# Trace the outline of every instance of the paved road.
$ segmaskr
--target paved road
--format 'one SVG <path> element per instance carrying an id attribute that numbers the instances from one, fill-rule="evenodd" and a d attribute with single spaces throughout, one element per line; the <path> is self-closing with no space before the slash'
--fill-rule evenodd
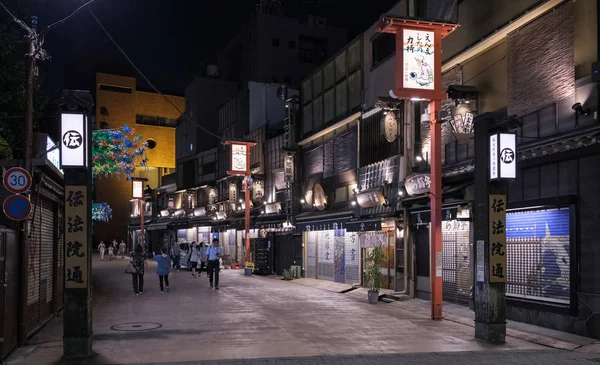
<path id="1" fill-rule="evenodd" d="M 485 364 L 518 365 L 597 365 L 600 361 L 600 357 L 595 358 L 571 352 L 553 351 L 521 351 L 497 353 L 481 352 L 438 353 L 422 354 L 403 354 L 360 356 L 324 356 L 297 358 L 252 359 L 232 361 L 218 361 L 175 363 L 165 363 L 160 365 L 291 365 L 413 365 L 481 365 Z"/>
<path id="2" fill-rule="evenodd" d="M 517 358 L 520 363 L 541 364 L 536 358 L 546 358 L 545 365 L 559 359 L 561 364 L 586 364 L 573 360 L 582 354 L 554 352 L 517 353 L 523 350 L 548 350 L 544 347 L 508 336 L 506 345 L 498 346 L 482 343 L 473 339 L 473 327 L 448 321 L 432 321 L 420 314 L 382 303 L 371 305 L 354 297 L 271 279 L 243 276 L 240 270 L 223 270 L 220 291 L 210 289 L 206 277 L 193 279 L 188 272 L 172 273 L 171 278 L 171 292 L 161 295 L 153 263 L 146 275 L 145 295 L 135 296 L 131 287 L 131 277 L 124 273 L 126 261 L 101 262 L 94 260 L 93 275 L 97 287 L 94 293 L 94 350 L 99 354 L 89 364 L 133 364 L 195 361 L 199 364 L 312 364 L 408 364 L 417 363 L 454 364 L 513 364 L 510 359 Z M 32 345 L 12 364 L 54 364 L 62 355 L 62 324 L 59 318 L 32 339 Z M 328 357 L 299 360 L 241 360 L 247 359 L 303 357 L 349 355 L 345 358 Z M 367 354 L 394 354 L 431 353 L 402 357 L 356 357 Z M 481 353 L 451 355 L 434 353 L 465 351 Z M 242 361 L 220 363 L 215 360 Z"/>

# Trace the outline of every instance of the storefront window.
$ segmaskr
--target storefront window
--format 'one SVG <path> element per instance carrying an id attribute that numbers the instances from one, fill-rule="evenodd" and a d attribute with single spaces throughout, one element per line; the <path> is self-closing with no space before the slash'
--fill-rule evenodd
<path id="1" fill-rule="evenodd" d="M 570 208 L 561 208 L 559 209 L 544 209 L 508 212 L 506 220 L 507 224 L 507 275 L 506 294 L 511 297 L 538 300 L 547 302 L 567 304 L 570 302 Z"/>

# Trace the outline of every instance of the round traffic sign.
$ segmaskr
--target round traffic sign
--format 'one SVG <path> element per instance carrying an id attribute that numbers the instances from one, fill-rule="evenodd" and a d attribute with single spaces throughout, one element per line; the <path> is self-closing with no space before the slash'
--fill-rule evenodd
<path id="1" fill-rule="evenodd" d="M 3 206 L 3 210 L 5 215 L 10 219 L 16 221 L 20 221 L 24 220 L 28 218 L 31 212 L 31 204 L 29 200 L 24 196 L 20 195 L 12 195 L 5 199 Z"/>
<path id="2" fill-rule="evenodd" d="M 6 189 L 11 192 L 17 194 L 23 193 L 30 190 L 32 184 L 32 180 L 31 176 L 28 171 L 22 168 L 18 167 L 12 167 L 6 171 L 3 178 L 3 182 Z"/>

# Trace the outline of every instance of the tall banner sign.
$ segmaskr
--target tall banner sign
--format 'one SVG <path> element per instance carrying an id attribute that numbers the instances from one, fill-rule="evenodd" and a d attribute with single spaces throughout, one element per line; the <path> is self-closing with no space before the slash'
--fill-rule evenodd
<path id="1" fill-rule="evenodd" d="M 65 227 L 64 231 L 65 257 L 65 288 L 87 288 L 89 284 L 86 279 L 89 268 L 88 265 L 88 224 L 87 220 L 88 214 L 87 197 L 88 191 L 87 186 L 65 186 Z"/>
<path id="2" fill-rule="evenodd" d="M 285 155 L 284 158 L 284 178 L 286 183 L 293 183 L 294 181 L 294 156 L 290 155 Z"/>
<path id="3" fill-rule="evenodd" d="M 490 195 L 489 200 L 489 229 L 490 233 L 489 244 L 489 264 L 490 268 L 489 279 L 491 283 L 506 283 L 506 268 L 507 264 L 506 249 L 506 195 Z"/>
<path id="4" fill-rule="evenodd" d="M 512 180 L 516 179 L 516 172 L 517 168 L 516 157 L 516 134 L 512 133 L 499 133 L 490 135 L 489 140 L 489 177 L 490 181 L 499 180 Z"/>
<path id="5" fill-rule="evenodd" d="M 89 142 L 86 137 L 87 133 L 86 116 L 82 114 L 77 114 L 63 113 L 61 116 L 61 141 L 60 162 L 61 168 L 66 167 L 87 167 L 87 143 Z"/>

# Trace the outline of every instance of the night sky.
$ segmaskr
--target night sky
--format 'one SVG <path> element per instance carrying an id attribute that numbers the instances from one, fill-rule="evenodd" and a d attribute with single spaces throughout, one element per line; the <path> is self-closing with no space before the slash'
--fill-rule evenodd
<path id="1" fill-rule="evenodd" d="M 216 1 L 211 0 L 97 0 L 92 5 L 93 11 L 115 39 L 147 77 L 163 92 L 183 95 L 185 87 L 202 69 L 201 65 L 216 62 L 216 54 L 238 31 L 243 23 L 247 22 L 254 7 L 258 0 Z M 53 59 L 43 65 L 45 73 L 45 86 L 49 92 L 55 92 L 61 88 L 93 89 L 95 84 L 94 75 L 96 71 L 137 76 L 125 60 L 99 27 L 88 12 L 84 9 L 73 19 L 48 33 L 46 40 L 46 49 Z M 379 15 L 389 10 L 398 0 L 369 0 L 368 6 L 350 7 L 348 0 L 282 0 L 284 14 L 293 17 L 304 17 L 310 14 L 327 17 L 329 24 L 346 27 L 350 38 L 365 30 L 377 20 Z M 40 28 L 69 14 L 81 4 L 81 0 L 45 0 L 38 15 Z M 138 88 L 145 89 L 149 88 L 138 77 Z"/>

